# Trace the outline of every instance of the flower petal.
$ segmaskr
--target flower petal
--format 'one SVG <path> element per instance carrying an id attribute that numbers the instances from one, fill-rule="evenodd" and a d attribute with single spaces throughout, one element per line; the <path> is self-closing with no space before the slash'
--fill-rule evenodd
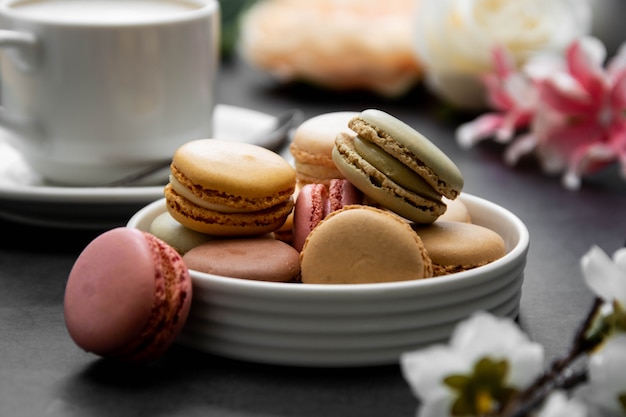
<path id="1" fill-rule="evenodd" d="M 594 293 L 605 301 L 610 302 L 616 299 L 620 301 L 623 305 L 626 305 L 626 276 L 623 270 L 615 264 L 609 256 L 600 248 L 594 244 L 589 251 L 582 257 L 580 263 L 585 282 Z M 619 257 L 624 256 L 620 254 Z"/>
<path id="2" fill-rule="evenodd" d="M 519 347 L 519 348 L 512 352 L 511 361 L 512 365 L 511 367 L 510 384 L 515 387 L 520 388 L 528 387 L 543 371 L 544 353 L 544 349 L 542 345 L 535 343 L 528 343 Z"/>
<path id="3" fill-rule="evenodd" d="M 439 417 L 446 416 L 450 415 L 450 411 L 452 406 L 453 400 L 452 396 L 446 395 L 447 396 L 440 395 L 430 397 L 428 401 L 422 403 L 421 407 L 418 414 L 419 417 Z"/>
<path id="4" fill-rule="evenodd" d="M 531 153 L 535 148 L 537 144 L 537 138 L 534 134 L 530 133 L 525 135 L 521 135 L 506 149 L 504 157 L 506 163 L 510 165 L 515 165 L 521 157 Z"/>
<path id="5" fill-rule="evenodd" d="M 587 90 L 583 89 L 581 85 L 570 74 L 564 73 L 556 73 L 549 78 L 537 84 L 539 95 L 539 100 L 543 102 L 559 112 L 571 115 L 585 115 L 594 108 L 594 103 L 591 96 Z"/>
<path id="6" fill-rule="evenodd" d="M 449 391 L 443 384 L 444 378 L 451 374 L 466 372 L 470 368 L 470 364 L 466 362 L 455 352 L 445 345 L 434 345 L 423 349 L 402 354 L 400 358 L 401 369 L 404 377 L 407 381 L 416 397 L 425 402 L 432 398 L 448 395 Z"/>
<path id="7" fill-rule="evenodd" d="M 546 79 L 556 72 L 562 72 L 566 71 L 566 66 L 562 57 L 554 53 L 549 53 L 545 53 L 537 54 L 529 59 L 524 65 L 522 69 L 523 73 L 527 75 L 531 79 L 535 81 L 541 81 Z"/>
<path id="8" fill-rule="evenodd" d="M 497 130 L 502 124 L 504 118 L 500 114 L 494 113 L 487 113 L 472 121 L 462 124 L 457 128 L 455 133 L 458 144 L 463 148 L 467 149 L 473 146 L 477 143 L 494 135 Z"/>
<path id="9" fill-rule="evenodd" d="M 562 391 L 555 391 L 549 395 L 537 416 L 538 417 L 584 417 L 588 415 L 587 408 L 583 402 L 576 398 L 568 399 L 567 395 Z"/>
<path id="10" fill-rule="evenodd" d="M 621 334 L 614 337 L 608 340 L 603 349 L 592 355 L 589 362 L 589 385 L 592 402 L 599 404 L 602 408 L 612 412 L 614 416 L 623 415 L 624 411 L 618 401 L 618 395 L 626 393 L 626 362 L 626 335 Z"/>
<path id="11" fill-rule="evenodd" d="M 583 175 L 591 173 L 607 165 L 615 160 L 616 156 L 612 148 L 601 143 L 585 146 L 581 146 L 575 150 L 569 161 L 567 170 L 563 178 L 563 183 L 566 188 L 571 189 L 578 189 L 580 186 L 580 180 Z"/>
<path id="12" fill-rule="evenodd" d="M 603 90 L 604 80 L 605 75 L 602 65 L 606 57 L 606 49 L 603 43 L 599 39 L 588 36 L 573 42 L 567 51 L 566 57 L 570 74 L 582 85 L 584 89 L 592 93 Z"/>
<path id="13" fill-rule="evenodd" d="M 464 321 L 458 324 L 450 340 L 450 345 L 452 349 L 461 353 L 473 363 L 475 361 L 486 356 L 497 358 L 508 358 L 511 354 L 517 350 L 533 344 L 521 330 L 518 325 L 509 318 L 505 317 L 497 317 L 487 312 L 481 311 L 477 311 Z"/>
<path id="14" fill-rule="evenodd" d="M 622 273 L 626 274 L 626 246 L 625 248 L 621 248 L 614 252 L 613 257 L 612 255 L 613 260 L 618 268 L 622 271 Z"/>
<path id="15" fill-rule="evenodd" d="M 626 67 L 620 71 L 615 73 L 612 79 L 612 88 L 610 94 L 610 104 L 611 108 L 616 110 L 617 115 L 623 119 L 623 117 L 621 114 L 622 110 L 626 107 Z"/>

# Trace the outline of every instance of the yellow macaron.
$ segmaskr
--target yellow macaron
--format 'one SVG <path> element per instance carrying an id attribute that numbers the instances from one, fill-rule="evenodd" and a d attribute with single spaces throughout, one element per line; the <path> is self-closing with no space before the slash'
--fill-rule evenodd
<path id="1" fill-rule="evenodd" d="M 166 207 L 171 216 L 187 228 L 208 234 L 224 236 L 239 236 L 263 234 L 275 231 L 281 227 L 291 212 L 294 204 L 293 197 L 296 181 L 295 170 L 285 159 L 270 150 L 251 144 L 211 139 L 201 139 L 189 142 L 178 148 L 173 157 L 169 184 L 165 187 Z"/>

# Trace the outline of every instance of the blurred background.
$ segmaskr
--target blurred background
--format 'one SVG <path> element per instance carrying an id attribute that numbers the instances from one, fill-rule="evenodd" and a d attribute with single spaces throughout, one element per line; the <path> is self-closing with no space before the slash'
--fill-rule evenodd
<path id="1" fill-rule="evenodd" d="M 220 0 L 222 11 L 222 52 L 224 60 L 241 59 L 251 67 L 269 74 L 278 82 L 303 82 L 334 90 L 369 90 L 388 98 L 401 97 L 417 84 L 425 82 L 430 90 L 444 102 L 462 110 L 476 106 L 475 94 L 466 78 L 490 70 L 489 49 L 496 43 L 501 43 L 514 52 L 517 64 L 521 65 L 530 54 L 547 50 L 561 51 L 575 38 L 590 34 L 598 37 L 605 44 L 608 56 L 613 56 L 626 36 L 626 27 L 621 20 L 626 11 L 626 3 L 622 0 L 560 0 L 514 2 L 508 1 L 476 2 L 469 17 L 458 10 L 459 1 L 449 0 L 264 0 Z M 465 89 L 466 98 L 450 96 L 443 88 Z"/>

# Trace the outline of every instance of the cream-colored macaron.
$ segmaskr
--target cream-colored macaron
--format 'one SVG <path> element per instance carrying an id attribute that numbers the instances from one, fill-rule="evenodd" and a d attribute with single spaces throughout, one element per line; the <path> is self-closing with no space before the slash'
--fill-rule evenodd
<path id="1" fill-rule="evenodd" d="M 354 135 L 348 126 L 349 121 L 359 113 L 355 112 L 342 111 L 320 114 L 305 121 L 295 130 L 290 148 L 292 154 L 299 184 L 318 183 L 328 185 L 331 179 L 344 178 L 343 174 L 337 169 L 332 159 L 332 151 L 337 135 L 342 132 Z"/>
<path id="2" fill-rule="evenodd" d="M 363 205 L 349 205 L 332 213 L 325 218 L 309 233 L 300 254 L 302 282 L 310 284 L 347 284 L 370 283 L 415 280 L 429 277 L 433 274 L 431 261 L 419 237 L 407 222 L 396 215 L 385 210 Z"/>

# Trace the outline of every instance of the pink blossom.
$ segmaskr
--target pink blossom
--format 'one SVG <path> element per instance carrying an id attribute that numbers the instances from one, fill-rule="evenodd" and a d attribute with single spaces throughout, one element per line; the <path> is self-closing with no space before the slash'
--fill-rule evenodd
<path id="1" fill-rule="evenodd" d="M 461 125 L 457 131 L 457 137 L 460 144 L 465 147 L 470 147 L 482 140 L 491 137 L 502 143 L 508 143 L 513 139 L 516 130 L 528 126 L 531 120 L 535 105 L 535 92 L 529 79 L 517 71 L 511 56 L 502 47 L 496 47 L 492 54 L 495 72 L 484 74 L 482 79 L 487 88 L 487 101 L 497 111 L 484 114 L 472 122 Z"/>
<path id="2" fill-rule="evenodd" d="M 499 70 L 485 78 L 485 84 L 489 90 L 492 106 L 501 113 L 490 113 L 459 127 L 456 137 L 462 146 L 470 146 L 482 139 L 492 136 L 499 142 L 512 142 L 506 150 L 505 159 L 509 164 L 515 164 L 522 156 L 534 152 L 546 173 L 563 173 L 562 179 L 565 187 L 575 189 L 580 187 L 581 178 L 616 162 L 621 163 L 623 174 L 626 178 L 626 43 L 604 68 L 606 49 L 597 38 L 583 37 L 573 42 L 567 49 L 563 57 L 541 55 L 530 60 L 521 71 L 517 72 L 510 67 L 505 71 Z M 514 138 L 515 132 L 507 132 L 503 122 L 495 123 L 497 116 L 503 120 L 516 120 L 512 125 L 518 128 L 528 127 L 528 131 Z M 513 79 L 523 79 L 525 91 L 523 96 L 511 93 L 512 89 L 505 86 Z M 504 61 L 497 52 L 493 57 L 497 67 Z"/>

